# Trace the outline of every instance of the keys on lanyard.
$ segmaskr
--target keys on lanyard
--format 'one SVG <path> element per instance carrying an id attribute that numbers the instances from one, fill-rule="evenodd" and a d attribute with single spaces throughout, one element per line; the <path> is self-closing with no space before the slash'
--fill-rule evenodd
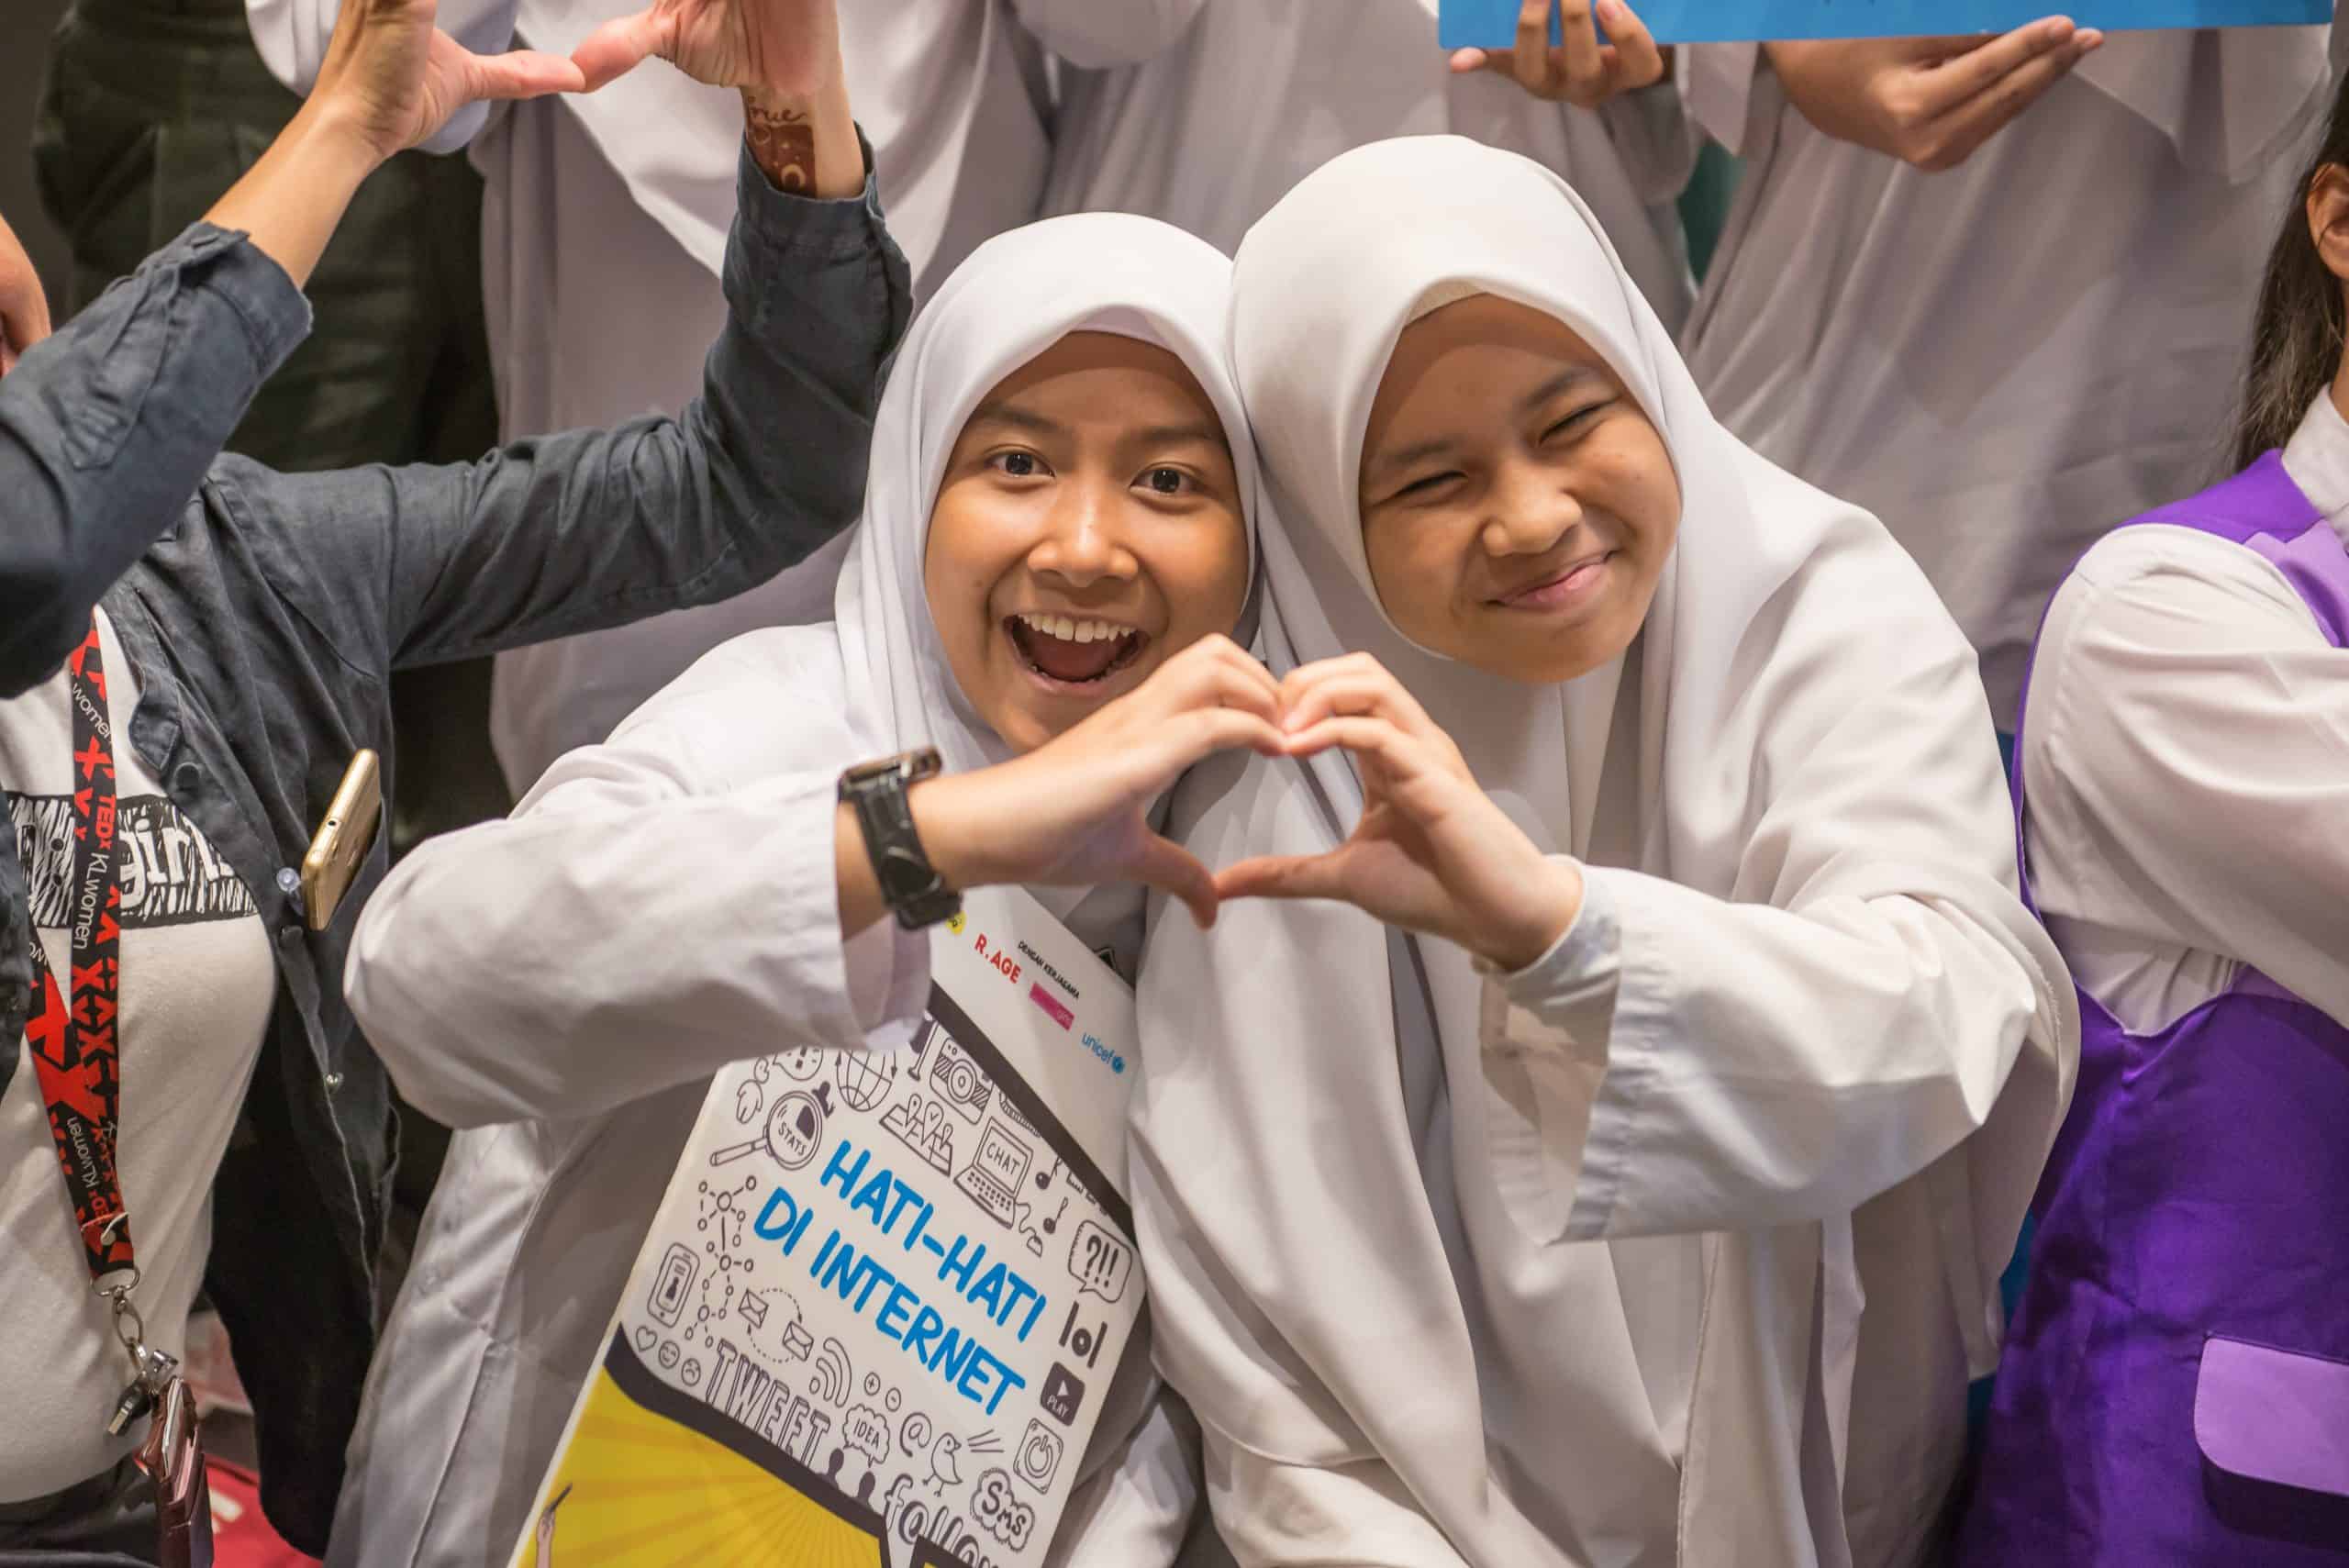
<path id="1" fill-rule="evenodd" d="M 175 1378 L 179 1362 L 175 1357 L 145 1344 L 143 1322 L 129 1296 L 137 1283 L 135 1268 L 130 1282 L 101 1291 L 112 1304 L 114 1331 L 130 1361 L 131 1375 L 114 1406 L 105 1429 L 108 1436 L 118 1436 L 133 1423 L 151 1414 Z"/>

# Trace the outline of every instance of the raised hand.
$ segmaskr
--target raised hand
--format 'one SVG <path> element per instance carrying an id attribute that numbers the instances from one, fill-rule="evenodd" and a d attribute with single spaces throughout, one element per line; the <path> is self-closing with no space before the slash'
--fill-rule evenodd
<path id="1" fill-rule="evenodd" d="M 2051 16 L 2000 36 L 1776 42 L 1765 46 L 1771 64 L 1797 110 L 1825 134 L 1887 154 L 1928 172 L 1955 168 L 2102 43 L 2101 32 L 2076 28 L 2068 18 Z"/>
<path id="2" fill-rule="evenodd" d="M 336 114 L 380 160 L 415 145 L 439 130 L 457 110 L 476 100 L 521 98 L 584 90 L 587 82 L 570 59 L 527 50 L 478 56 L 436 28 L 437 0 L 345 0 L 309 99 L 314 110 Z"/>
<path id="3" fill-rule="evenodd" d="M 1652 84 L 1663 78 L 1668 61 L 1640 19 L 1622 0 L 1522 0 L 1515 45 L 1507 50 L 1464 49 L 1453 52 L 1449 64 L 1454 74 L 1486 70 L 1508 77 L 1534 96 L 1591 108 L 1623 92 Z M 1554 6 L 1562 23 L 1562 44 L 1548 47 L 1549 22 Z M 1606 42 L 1599 39 L 1598 27 L 1606 28 Z"/>
<path id="4" fill-rule="evenodd" d="M 1031 753 L 997 766 L 936 779 L 916 787 L 910 799 L 925 850 L 949 884 L 959 888 L 1008 883 L 1080 886 L 1127 882 L 1142 884 L 1181 897 L 1202 925 L 1212 924 L 1218 902 L 1216 879 L 1197 860 L 1150 828 L 1144 813 L 1186 769 L 1215 751 L 1245 747 L 1268 756 L 1281 755 L 1285 740 L 1277 722 L 1280 686 L 1257 661 L 1226 638 L 1211 636 L 1172 657 L 1142 684 Z"/>
<path id="5" fill-rule="evenodd" d="M 1542 956 L 1571 925 L 1580 906 L 1583 884 L 1573 865 L 1549 859 L 1477 785 L 1456 746 L 1383 666 L 1364 653 L 1303 665 L 1281 683 L 1282 723 L 1289 754 L 1305 757 L 1338 746 L 1352 752 L 1365 792 L 1364 812 L 1351 837 L 1334 851 L 1317 856 L 1261 856 L 1230 866 L 1214 878 L 1219 897 L 1330 898 L 1353 904 L 1385 922 L 1448 940 L 1508 970 L 1521 968 Z"/>
<path id="6" fill-rule="evenodd" d="M 602 25 L 583 42 L 573 55 L 593 91 L 653 55 L 667 60 L 694 79 L 717 86 L 765 91 L 796 98 L 813 98 L 833 84 L 840 72 L 836 0 L 657 0 L 643 11 Z"/>

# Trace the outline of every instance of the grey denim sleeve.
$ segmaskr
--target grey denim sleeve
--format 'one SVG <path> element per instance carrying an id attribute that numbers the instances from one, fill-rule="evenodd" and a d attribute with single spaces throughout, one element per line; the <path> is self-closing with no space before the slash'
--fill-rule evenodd
<path id="1" fill-rule="evenodd" d="M 703 394 L 679 416 L 516 441 L 471 464 L 286 475 L 232 459 L 217 467 L 208 490 L 280 584 L 351 663 L 371 670 L 452 660 L 629 622 L 674 607 L 730 598 L 805 557 L 858 517 L 873 426 L 885 368 L 911 311 L 907 265 L 886 232 L 872 179 L 859 199 L 818 200 L 779 194 L 744 152 L 738 170 L 739 213 L 723 267 L 729 318 L 707 357 Z"/>
<path id="2" fill-rule="evenodd" d="M 49 677 L 86 631 L 93 606 L 158 536 L 178 520 L 258 388 L 309 330 L 308 303 L 280 266 L 238 234 L 199 222 L 115 285 L 0 378 L 0 697 L 15 696 Z"/>

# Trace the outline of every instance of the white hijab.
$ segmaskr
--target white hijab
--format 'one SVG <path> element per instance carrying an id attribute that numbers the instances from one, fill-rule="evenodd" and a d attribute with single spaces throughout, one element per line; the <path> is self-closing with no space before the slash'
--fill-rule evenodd
<path id="1" fill-rule="evenodd" d="M 1154 218 L 1092 213 L 1041 221 L 987 240 L 946 281 L 912 326 L 894 364 L 875 422 L 863 516 L 837 589 L 831 627 L 845 674 L 847 720 L 865 755 L 884 755 L 922 745 L 936 746 L 948 771 L 963 772 L 1010 760 L 1012 752 L 961 692 L 930 615 L 922 568 L 930 519 L 952 450 L 973 412 L 993 386 L 1070 333 L 1114 332 L 1163 348 L 1185 364 L 1214 406 L 1230 446 L 1251 538 L 1261 511 L 1254 451 L 1224 348 L 1230 261 L 1209 245 Z M 1130 956 L 1143 897 L 1137 886 L 1028 889 L 1093 946 L 1114 945 Z"/>
<path id="2" fill-rule="evenodd" d="M 1888 617 L 1910 673 L 1980 701 L 1967 647 L 1877 523 L 1760 460 L 1714 422 L 1664 330 L 1578 195 L 1538 164 L 1453 137 L 1385 142 L 1340 156 L 1305 181 L 1246 238 L 1234 272 L 1233 350 L 1268 476 L 1291 528 L 1265 528 L 1262 650 L 1275 673 L 1349 650 L 1374 652 L 1453 736 L 1481 784 L 1548 848 L 1656 875 L 1721 899 L 1782 905 L 1820 894 L 1943 895 L 2030 940 L 2002 844 L 1954 845 L 1876 815 L 1823 862 L 1791 863 L 1771 786 L 1854 683 L 1898 673 L 1822 667 L 1820 621 L 1880 635 Z M 1531 1236 L 1493 1179 L 1489 1150 L 1535 1134 L 1486 1079 L 1482 980 L 1458 948 L 1390 934 L 1348 906 L 1231 906 L 1210 934 L 1175 915 L 1153 926 L 1142 994 L 1145 1055 L 1130 1151 L 1162 1365 L 1209 1429 L 1280 1465 L 1385 1464 L 1459 1551 L 1478 1563 L 1666 1562 L 1692 1518 L 1743 1532 L 1754 1563 L 1840 1556 L 1836 1496 L 1856 1312 L 1849 1222 L 1564 1246 Z M 1515 300 L 1565 321 L 1611 364 L 1664 438 L 1685 497 L 1677 541 L 1631 654 L 1570 684 L 1508 683 L 1414 647 L 1381 610 L 1362 543 L 1356 473 L 1370 406 L 1401 329 L 1434 304 L 1482 292 Z M 1201 854 L 1312 853 L 1338 843 L 1362 808 L 1352 763 L 1334 752 L 1305 766 L 1236 762 L 1196 772 L 1178 792 L 1174 829 Z M 1974 1174 L 1973 1207 L 1992 1283 L 2036 1172 L 1994 1165 Z M 2047 1096 L 2006 1095 L 1997 1115 L 2054 1126 Z M 1704 1346 L 1676 1304 L 1701 1289 Z M 1975 1335 L 1995 1353 L 1996 1307 Z M 1831 795 L 1801 807 L 1835 820 Z"/>

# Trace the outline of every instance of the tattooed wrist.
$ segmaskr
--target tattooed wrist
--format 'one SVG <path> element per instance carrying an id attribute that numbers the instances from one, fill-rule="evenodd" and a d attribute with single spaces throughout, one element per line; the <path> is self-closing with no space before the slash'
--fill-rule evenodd
<path id="1" fill-rule="evenodd" d="M 812 194 L 816 180 L 816 139 L 812 115 L 807 100 L 756 88 L 742 89 L 747 141 L 753 159 L 776 189 L 786 194 Z"/>

